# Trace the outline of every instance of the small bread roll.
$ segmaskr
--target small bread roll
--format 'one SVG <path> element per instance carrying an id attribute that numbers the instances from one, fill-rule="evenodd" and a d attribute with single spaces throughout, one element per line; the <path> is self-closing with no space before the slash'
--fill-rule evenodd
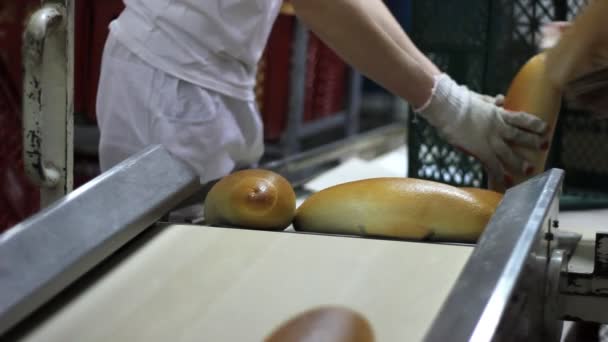
<path id="1" fill-rule="evenodd" d="M 323 307 L 307 311 L 300 314 L 279 326 L 264 342 L 373 342 L 374 340 L 372 329 L 368 321 L 360 314 L 350 309 L 339 307 Z"/>
<path id="2" fill-rule="evenodd" d="M 248 228 L 275 230 L 284 229 L 290 225 L 295 212 L 296 201 L 294 191 L 290 183 L 282 176 L 269 170 L 255 169 L 249 169 L 235 172 L 223 178 L 213 186 L 206 197 L 204 206 L 206 223 L 210 225 L 227 225 Z"/>
<path id="3" fill-rule="evenodd" d="M 341 184 L 323 190 L 312 195 L 298 208 L 294 221 L 295 230 L 323 233 L 403 238 L 416 240 L 429 239 L 448 241 L 477 241 L 500 201 L 501 195 L 491 191 L 465 190 L 438 182 L 409 178 L 373 178 Z"/>
<path id="4" fill-rule="evenodd" d="M 537 116 L 543 120 L 548 124 L 549 128 L 546 136 L 549 141 L 550 146 L 553 136 L 561 105 L 562 95 L 561 89 L 557 87 L 549 80 L 546 68 L 546 53 L 541 53 L 534 56 L 521 68 L 512 81 L 504 101 L 504 108 L 513 111 L 522 111 Z M 534 172 L 528 176 L 520 175 L 513 175 L 514 186 L 540 173 L 544 172 L 547 158 L 549 152 L 549 148 L 545 150 L 524 148 L 520 146 L 514 146 L 515 153 L 525 158 L 534 168 Z"/>

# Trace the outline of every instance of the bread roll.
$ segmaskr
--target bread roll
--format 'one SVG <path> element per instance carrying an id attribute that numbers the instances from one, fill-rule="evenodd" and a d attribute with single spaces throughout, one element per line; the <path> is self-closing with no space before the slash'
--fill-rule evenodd
<path id="1" fill-rule="evenodd" d="M 298 208 L 294 221 L 294 229 L 302 231 L 369 236 L 393 237 L 418 240 L 427 239 L 450 241 L 476 241 L 496 209 L 500 195 L 490 191 L 469 191 L 441 183 L 411 178 L 374 178 L 341 184 L 323 190 L 312 195 Z"/>
<path id="2" fill-rule="evenodd" d="M 513 111 L 523 111 L 534 115 L 544 120 L 549 126 L 547 137 L 551 143 L 561 105 L 562 93 L 561 89 L 555 86 L 548 78 L 546 67 L 546 53 L 541 53 L 534 56 L 521 68 L 512 81 L 504 101 L 504 108 Z M 530 149 L 519 146 L 514 146 L 515 152 L 531 163 L 534 168 L 533 174 L 527 176 L 521 175 L 513 175 L 514 185 L 518 184 L 544 171 L 549 150 Z"/>
<path id="3" fill-rule="evenodd" d="M 295 194 L 291 185 L 285 178 L 271 171 L 259 169 L 249 169 L 235 172 L 223 178 L 212 187 L 205 200 L 205 220 L 208 225 L 226 225 L 249 228 L 274 230 L 283 229 L 290 225 L 295 212 Z"/>
<path id="4" fill-rule="evenodd" d="M 274 331 L 265 341 L 268 342 L 373 342 L 374 340 L 372 329 L 368 321 L 358 313 L 349 309 L 340 307 L 323 307 L 307 311 L 296 316 L 283 324 Z"/>

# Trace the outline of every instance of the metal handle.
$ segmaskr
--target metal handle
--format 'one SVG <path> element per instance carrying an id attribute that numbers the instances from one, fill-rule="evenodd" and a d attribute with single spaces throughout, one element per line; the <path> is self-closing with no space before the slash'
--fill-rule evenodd
<path id="1" fill-rule="evenodd" d="M 62 170 L 46 158 L 43 152 L 44 141 L 43 136 L 44 119 L 43 114 L 43 99 L 45 95 L 43 84 L 43 73 L 45 68 L 44 57 L 49 37 L 65 29 L 65 8 L 58 4 L 45 4 L 31 16 L 25 31 L 23 47 L 24 82 L 23 111 L 23 158 L 26 173 L 32 181 L 43 187 L 54 187 L 59 185 Z"/>

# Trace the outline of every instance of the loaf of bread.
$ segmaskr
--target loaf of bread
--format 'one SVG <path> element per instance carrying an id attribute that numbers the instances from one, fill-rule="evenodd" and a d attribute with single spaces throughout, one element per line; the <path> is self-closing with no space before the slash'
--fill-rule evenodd
<path id="1" fill-rule="evenodd" d="M 490 190 L 471 187 L 460 187 L 459 189 L 463 190 L 467 192 L 471 195 L 477 200 L 485 203 L 495 208 L 499 205 L 503 197 L 503 194 L 495 191 Z"/>
<path id="2" fill-rule="evenodd" d="M 488 190 L 462 189 L 438 182 L 409 178 L 373 178 L 336 185 L 313 194 L 297 209 L 293 224 L 296 230 L 323 233 L 401 238 L 417 240 L 428 239 L 447 241 L 475 242 L 480 236 L 500 201 L 502 195 Z"/>
<path id="3" fill-rule="evenodd" d="M 295 193 L 290 183 L 282 176 L 269 170 L 255 169 L 249 169 L 235 172 L 223 178 L 212 187 L 205 200 L 204 208 L 205 222 L 210 225 L 224 225 L 248 228 L 274 230 L 283 229 L 291 224 L 295 211 Z"/>
<path id="4" fill-rule="evenodd" d="M 550 145 L 551 143 L 561 105 L 562 95 L 562 90 L 549 80 L 546 65 L 546 55 L 544 52 L 536 55 L 529 59 L 516 75 L 512 81 L 506 95 L 504 102 L 504 108 L 513 111 L 521 111 L 529 113 L 542 119 L 550 126 L 546 136 Z M 514 186 L 544 171 L 549 150 L 530 149 L 519 146 L 514 146 L 515 152 L 531 163 L 534 168 L 534 172 L 528 176 L 520 175 L 513 175 Z"/>
<path id="5" fill-rule="evenodd" d="M 350 309 L 341 307 L 320 307 L 302 313 L 287 321 L 277 328 L 269 337 L 264 340 L 267 342 L 311 342 L 315 341 L 326 342 L 373 342 L 374 340 L 372 329 L 368 321 L 360 314 Z"/>

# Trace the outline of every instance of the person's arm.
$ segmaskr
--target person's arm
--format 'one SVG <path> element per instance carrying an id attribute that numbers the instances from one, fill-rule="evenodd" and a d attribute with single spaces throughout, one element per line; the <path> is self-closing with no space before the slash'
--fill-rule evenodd
<path id="1" fill-rule="evenodd" d="M 395 94 L 404 98 L 423 117 L 436 128 L 447 141 L 476 156 L 483 162 L 497 185 L 506 179 L 505 170 L 512 174 L 531 173 L 530 164 L 512 150 L 511 144 L 539 149 L 545 144 L 542 135 L 547 127 L 543 121 L 529 114 L 518 112 L 508 112 L 469 89 L 456 83 L 448 75 L 440 72 L 412 43 L 380 0 L 292 0 L 296 14 L 306 25 L 347 62 L 364 74 Z"/>
<path id="2" fill-rule="evenodd" d="M 608 26 L 605 22 L 608 14 L 608 3 L 604 1 L 591 1 L 577 16 L 573 22 L 554 22 L 546 24 L 541 30 L 542 35 L 541 48 L 548 49 L 546 63 L 551 81 L 558 87 L 562 88 L 567 102 L 573 108 L 588 110 L 605 116 L 608 112 Z"/>
<path id="3" fill-rule="evenodd" d="M 571 23 L 557 22 L 545 26 L 543 31 L 545 41 L 547 33 L 555 38 L 551 39 L 555 44 L 548 50 L 546 63 L 550 79 L 559 87 L 567 86 L 569 82 L 586 74 L 608 66 L 608 25 L 606 25 L 606 17 L 608 13 L 608 2 L 601 0 L 594 0 L 584 7 Z"/>
<path id="4" fill-rule="evenodd" d="M 394 29 L 385 29 L 391 26 L 390 21 L 395 21 L 392 16 L 379 14 L 378 6 L 384 6 L 379 0 L 292 0 L 293 4 L 298 17 L 328 45 L 347 62 L 367 76 L 397 95 L 402 97 L 415 107 L 420 107 L 429 99 L 432 93 L 434 72 L 423 66 L 413 53 L 407 51 L 407 45 L 402 46 L 390 34 Z"/>

